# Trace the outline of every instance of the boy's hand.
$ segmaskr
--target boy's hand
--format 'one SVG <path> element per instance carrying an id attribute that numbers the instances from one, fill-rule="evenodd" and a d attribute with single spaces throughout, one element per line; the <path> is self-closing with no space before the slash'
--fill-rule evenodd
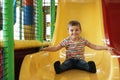
<path id="1" fill-rule="evenodd" d="M 39 48 L 39 51 L 42 51 L 42 48 Z"/>
<path id="2" fill-rule="evenodd" d="M 111 51 L 115 48 L 110 47 L 107 47 L 109 51 Z"/>
<path id="3" fill-rule="evenodd" d="M 113 50 L 114 48 L 108 46 L 107 49 L 111 54 L 112 55 L 114 55 Z"/>

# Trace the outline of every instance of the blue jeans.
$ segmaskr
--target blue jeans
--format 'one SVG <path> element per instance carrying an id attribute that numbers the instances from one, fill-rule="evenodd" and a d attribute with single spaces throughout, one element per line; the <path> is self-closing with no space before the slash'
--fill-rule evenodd
<path id="1" fill-rule="evenodd" d="M 87 62 L 85 60 L 73 58 L 70 58 L 66 60 L 60 65 L 60 69 L 63 70 L 61 72 L 72 69 L 77 69 L 82 70 L 89 71 L 89 66 Z"/>

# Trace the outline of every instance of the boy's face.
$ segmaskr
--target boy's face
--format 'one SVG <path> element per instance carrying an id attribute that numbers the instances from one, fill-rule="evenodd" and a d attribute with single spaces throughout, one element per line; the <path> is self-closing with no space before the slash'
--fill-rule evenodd
<path id="1" fill-rule="evenodd" d="M 81 31 L 79 26 L 71 26 L 68 28 L 69 34 L 72 38 L 78 38 Z"/>

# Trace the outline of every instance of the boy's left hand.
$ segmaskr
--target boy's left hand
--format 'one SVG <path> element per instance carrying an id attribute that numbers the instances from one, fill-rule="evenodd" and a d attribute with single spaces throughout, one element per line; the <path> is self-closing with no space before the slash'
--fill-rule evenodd
<path id="1" fill-rule="evenodd" d="M 113 50 L 114 48 L 108 46 L 107 48 L 108 50 L 111 54 L 112 55 L 114 55 Z"/>

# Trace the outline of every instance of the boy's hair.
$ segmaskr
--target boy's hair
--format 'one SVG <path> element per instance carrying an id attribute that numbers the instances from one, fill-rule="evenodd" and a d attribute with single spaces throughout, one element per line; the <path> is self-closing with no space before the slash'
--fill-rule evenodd
<path id="1" fill-rule="evenodd" d="M 78 26 L 80 29 L 81 31 L 81 26 L 80 22 L 76 20 L 71 20 L 73 21 L 69 21 L 68 26 L 68 28 L 72 26 Z"/>

